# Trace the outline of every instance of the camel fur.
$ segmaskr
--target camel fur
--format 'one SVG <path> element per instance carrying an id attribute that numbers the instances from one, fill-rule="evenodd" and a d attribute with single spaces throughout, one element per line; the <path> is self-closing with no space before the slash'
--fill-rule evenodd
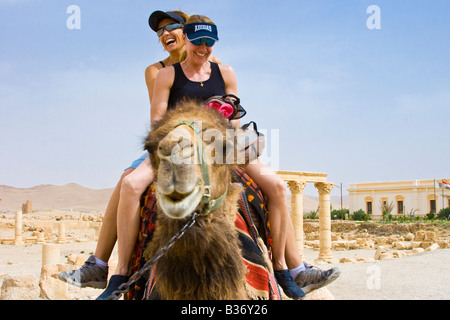
<path id="1" fill-rule="evenodd" d="M 230 165 L 224 159 L 223 163 L 212 162 L 212 158 L 217 157 L 216 151 L 206 153 L 211 185 L 211 199 L 217 199 L 226 191 L 226 197 L 222 205 L 215 211 L 197 217 L 196 223 L 179 239 L 157 263 L 154 274 L 155 288 L 160 298 L 190 300 L 248 299 L 245 289 L 245 268 L 242 261 L 238 241 L 238 233 L 234 224 L 241 187 L 231 183 Z M 193 130 L 186 125 L 179 125 L 180 121 L 187 122 L 201 121 L 202 128 L 219 130 L 226 138 L 226 130 L 231 128 L 228 122 L 216 110 L 208 109 L 193 101 L 184 101 L 173 110 L 169 110 L 164 117 L 149 134 L 145 143 L 145 149 L 149 152 L 152 165 L 155 172 L 155 183 L 158 202 L 158 211 L 155 231 L 152 239 L 145 251 L 145 258 L 149 259 L 175 235 L 188 221 L 193 211 L 202 210 L 204 204 L 196 204 L 192 212 L 181 212 L 178 208 L 192 206 L 192 203 L 182 203 L 196 190 L 204 191 L 201 169 L 198 163 L 176 163 L 172 160 L 171 153 L 175 145 L 182 143 L 190 156 L 195 157 L 198 141 Z M 225 138 L 222 142 L 214 141 L 215 145 L 219 145 L 225 150 L 231 144 Z M 211 143 L 202 133 L 204 146 Z M 224 151 L 224 157 L 228 156 Z"/>

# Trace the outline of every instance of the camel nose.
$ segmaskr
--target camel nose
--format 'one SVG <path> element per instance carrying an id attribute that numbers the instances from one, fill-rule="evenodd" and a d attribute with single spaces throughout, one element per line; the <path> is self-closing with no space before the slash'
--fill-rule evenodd
<path id="1" fill-rule="evenodd" d="M 158 151 L 160 157 L 165 158 L 171 158 L 171 162 L 175 164 L 179 161 L 182 161 L 192 157 L 194 153 L 194 146 L 192 140 L 192 135 L 191 130 L 184 126 L 180 126 L 172 131 L 160 142 Z"/>

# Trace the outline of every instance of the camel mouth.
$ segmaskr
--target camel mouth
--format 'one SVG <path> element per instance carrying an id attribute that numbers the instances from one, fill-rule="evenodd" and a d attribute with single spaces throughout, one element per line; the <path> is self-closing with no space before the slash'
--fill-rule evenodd
<path id="1" fill-rule="evenodd" d="M 184 194 L 174 191 L 169 194 L 165 194 L 158 192 L 156 194 L 158 202 L 161 208 L 165 214 L 171 218 L 176 219 L 181 219 L 186 217 L 195 211 L 200 202 L 203 195 L 201 191 L 201 188 L 198 184 L 190 193 Z"/>

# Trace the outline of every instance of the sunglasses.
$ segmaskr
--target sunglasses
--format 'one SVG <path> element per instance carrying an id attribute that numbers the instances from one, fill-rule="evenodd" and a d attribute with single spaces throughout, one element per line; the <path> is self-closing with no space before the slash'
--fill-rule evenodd
<path id="1" fill-rule="evenodd" d="M 199 46 L 203 44 L 203 43 L 207 43 L 205 44 L 209 47 L 215 46 L 214 45 L 216 41 L 214 39 L 206 38 L 198 38 L 200 39 L 191 40 L 189 41 L 193 44 L 197 46 Z"/>
<path id="2" fill-rule="evenodd" d="M 163 34 L 165 29 L 166 30 L 169 32 L 178 29 L 183 28 L 183 25 L 182 25 L 178 23 L 172 23 L 158 29 L 156 33 L 157 33 L 158 37 L 161 37 Z"/>

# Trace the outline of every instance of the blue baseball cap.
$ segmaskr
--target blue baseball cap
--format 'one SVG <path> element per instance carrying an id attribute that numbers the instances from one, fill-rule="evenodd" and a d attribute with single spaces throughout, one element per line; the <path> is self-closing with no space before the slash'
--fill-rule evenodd
<path id="1" fill-rule="evenodd" d="M 203 23 L 199 22 L 201 23 L 191 23 L 184 26 L 183 32 L 185 33 L 188 40 L 191 41 L 201 38 L 209 38 L 214 40 L 217 41 L 219 40 L 217 26 L 213 24 L 207 23 Z"/>

